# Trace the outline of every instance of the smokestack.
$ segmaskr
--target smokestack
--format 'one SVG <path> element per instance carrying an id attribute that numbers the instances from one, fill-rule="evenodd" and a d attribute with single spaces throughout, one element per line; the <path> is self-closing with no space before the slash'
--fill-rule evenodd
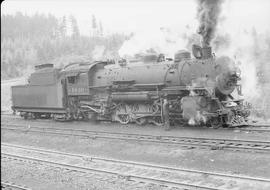
<path id="1" fill-rule="evenodd" d="M 205 46 L 203 47 L 202 48 L 202 58 L 205 59 L 212 58 L 212 48 L 209 46 Z"/>
<path id="2" fill-rule="evenodd" d="M 198 4 L 197 17 L 199 21 L 199 25 L 198 32 L 202 37 L 202 46 L 205 47 L 209 47 L 210 45 L 211 40 L 214 38 L 217 25 L 219 17 L 221 10 L 221 5 L 223 2 L 223 0 L 197 0 Z"/>

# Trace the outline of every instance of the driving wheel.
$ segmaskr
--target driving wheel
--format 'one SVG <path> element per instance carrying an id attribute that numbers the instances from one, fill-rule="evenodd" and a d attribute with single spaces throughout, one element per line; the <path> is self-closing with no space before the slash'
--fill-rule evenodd
<path id="1" fill-rule="evenodd" d="M 118 117 L 119 122 L 122 124 L 128 124 L 130 120 L 130 118 L 128 114 L 119 114 Z"/>

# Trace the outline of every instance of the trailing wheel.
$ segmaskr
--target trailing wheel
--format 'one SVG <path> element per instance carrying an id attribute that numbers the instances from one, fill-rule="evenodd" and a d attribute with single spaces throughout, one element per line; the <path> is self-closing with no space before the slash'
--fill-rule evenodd
<path id="1" fill-rule="evenodd" d="M 152 123 L 157 126 L 163 126 L 163 122 L 161 117 L 159 116 L 157 116 L 152 119 L 151 120 Z"/>
<path id="2" fill-rule="evenodd" d="M 147 119 L 143 117 L 141 118 L 139 118 L 135 119 L 135 122 L 139 125 L 145 125 L 147 123 Z"/>

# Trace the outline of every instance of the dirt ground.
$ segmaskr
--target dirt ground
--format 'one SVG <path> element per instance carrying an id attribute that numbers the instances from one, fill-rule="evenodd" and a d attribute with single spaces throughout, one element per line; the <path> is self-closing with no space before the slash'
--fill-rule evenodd
<path id="1" fill-rule="evenodd" d="M 54 135 L 16 132 L 13 131 L 1 130 L 1 142 L 45 148 L 66 152 L 74 153 L 125 160 L 159 164 L 181 168 L 186 168 L 207 171 L 250 176 L 255 177 L 270 178 L 270 165 L 269 161 L 270 157 L 269 153 L 236 152 L 227 150 L 191 149 L 182 148 L 176 145 L 157 144 L 142 142 L 134 142 L 119 140 L 97 139 L 85 139 L 77 137 L 66 137 Z M 2 160 L 2 178 L 12 180 L 24 184 L 28 184 L 41 189 L 43 189 L 38 187 L 56 187 L 53 189 L 127 189 L 130 184 L 117 184 L 115 185 L 102 183 L 99 179 L 94 179 L 86 184 L 84 180 L 73 175 L 68 183 L 66 181 L 69 175 L 59 172 L 49 171 L 43 168 L 35 169 L 36 166 L 16 164 Z M 124 126 L 114 123 L 89 123 L 81 122 L 59 123 L 52 121 L 47 121 L 46 126 L 53 126 L 69 128 L 77 128 L 93 130 L 148 134 L 157 135 L 165 135 L 203 137 L 239 139 L 270 140 L 269 136 L 261 133 L 250 133 L 236 132 L 232 130 L 218 130 L 202 128 L 177 128 L 166 132 L 159 128 L 152 126 L 141 127 L 136 125 Z M 15 121 L 30 125 L 37 125 L 41 121 L 24 121 L 17 118 Z M 152 187 L 143 187 L 147 189 L 156 189 Z M 93 184 L 86 187 L 84 185 L 89 184 Z M 16 170 L 16 175 L 12 174 Z M 57 178 L 53 177 L 57 174 Z M 54 179 L 50 183 L 50 179 Z"/>
<path id="2" fill-rule="evenodd" d="M 133 161 L 165 165 L 174 167 L 216 172 L 266 178 L 270 180 L 270 155 L 266 153 L 242 152 L 235 152 L 227 150 L 191 149 L 182 148 L 176 145 L 157 144 L 142 142 L 134 142 L 119 140 L 95 139 L 84 139 L 77 137 L 67 137 L 44 134 L 26 133 L 3 130 L 1 130 L 1 142 L 38 147 L 73 153 Z M 1 159 L 1 171 L 2 179 L 9 180 L 18 184 L 27 185 L 33 189 L 89 189 L 93 190 L 114 189 L 161 189 L 163 188 L 152 186 L 140 186 L 127 183 L 109 176 L 88 175 L 83 177 L 73 173 L 36 164 L 4 159 Z M 150 125 L 145 126 L 131 125 L 124 126 L 117 123 L 113 123 L 101 122 L 97 123 L 89 122 L 77 122 L 59 123 L 49 120 L 42 124 L 47 127 L 60 127 L 82 129 L 117 132 L 156 135 L 196 137 L 219 138 L 233 139 L 260 140 L 270 141 L 270 135 L 267 133 L 242 132 L 238 130 L 228 129 L 212 129 L 197 127 L 178 127 L 174 128 L 170 131 L 164 131 L 163 129 Z M 9 81 L 5 83 L 1 82 L 1 111 L 9 110 L 11 104 L 10 97 L 10 86 L 25 83 L 24 79 Z M 25 121 L 20 118 L 13 119 L 1 116 L 2 122 L 18 122 L 30 126 L 40 125 L 39 120 L 35 121 Z"/>
<path id="3" fill-rule="evenodd" d="M 160 127 L 152 125 L 138 126 L 140 125 L 134 124 L 122 125 L 116 122 L 93 122 L 89 121 L 85 122 L 83 121 L 61 122 L 57 122 L 50 120 L 43 120 L 39 119 L 35 120 L 24 120 L 20 117 L 7 116 L 1 115 L 2 122 L 7 123 L 19 123 L 28 127 L 35 126 L 56 127 L 60 128 L 89 130 L 98 131 L 114 132 L 123 133 L 140 134 L 160 136 L 177 136 L 194 137 L 217 138 L 228 139 L 232 139 L 255 140 L 259 140 L 270 141 L 270 135 L 263 133 L 243 131 L 236 129 L 231 128 L 215 129 L 197 126 L 192 127 L 190 126 L 182 127 L 184 126 L 178 126 L 172 127 L 172 130 L 166 131 Z"/>
<path id="4" fill-rule="evenodd" d="M 225 172 L 233 174 L 241 174 L 245 175 L 270 178 L 270 170 L 265 170 L 270 167 L 269 161 L 270 155 L 266 153 L 233 152 L 226 150 L 192 149 L 191 150 L 179 148 L 177 145 L 163 145 L 148 143 L 111 140 L 93 139 L 83 139 L 76 137 L 63 137 L 51 135 L 12 132 L 2 131 L 2 142 L 39 147 L 69 152 L 119 159 L 135 161 L 138 161 L 175 166 L 182 168 L 189 168 L 201 170 L 221 172 Z"/>
<path id="5" fill-rule="evenodd" d="M 3 159 L 1 163 L 3 167 L 2 168 L 2 174 L 3 178 L 7 179 L 12 182 L 16 181 L 16 184 L 27 184 L 29 188 L 42 190 L 53 189 L 73 190 L 75 189 L 86 190 L 84 189 L 93 190 L 104 190 L 117 189 L 121 190 L 130 189 L 139 189 L 150 189 L 153 187 L 148 187 L 147 185 L 139 186 L 124 180 L 119 180 L 116 176 L 108 175 L 103 175 L 91 173 L 87 174 L 83 173 L 79 173 L 57 168 L 52 167 L 35 163 L 19 162 L 21 161 Z"/>

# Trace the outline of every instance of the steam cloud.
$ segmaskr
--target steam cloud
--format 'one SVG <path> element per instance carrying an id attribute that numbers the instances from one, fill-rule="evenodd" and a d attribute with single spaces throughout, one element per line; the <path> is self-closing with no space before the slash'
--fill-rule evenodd
<path id="1" fill-rule="evenodd" d="M 221 5 L 223 2 L 223 0 L 198 0 L 198 4 L 197 17 L 199 21 L 199 24 L 198 33 L 202 36 L 203 40 L 203 46 L 209 46 L 211 41 L 215 36 L 216 29 L 219 17 L 221 10 Z"/>
<path id="2" fill-rule="evenodd" d="M 180 49 L 185 49 L 185 45 L 187 40 L 187 37 L 185 37 L 181 34 L 178 32 L 165 27 L 157 28 L 154 27 L 151 29 L 148 28 L 140 31 L 137 31 L 129 40 L 125 41 L 123 45 L 120 49 L 118 54 L 122 57 L 130 56 L 134 56 L 135 54 L 146 53 L 150 51 L 158 53 L 163 53 L 167 56 L 172 57 L 175 52 Z M 183 29 L 184 33 L 189 33 L 187 32 L 191 29 L 185 28 Z"/>
<path id="3" fill-rule="evenodd" d="M 257 115 L 256 110 L 261 110 L 259 117 L 263 117 L 270 120 L 270 59 L 270 32 L 266 30 L 265 25 L 260 25 L 259 21 L 269 19 L 270 14 L 265 12 L 261 14 L 253 13 L 258 17 L 252 17 L 257 20 L 244 23 L 245 19 L 240 17 L 235 17 L 234 11 L 238 11 L 239 4 L 244 6 L 245 2 L 235 1 L 213 0 L 197 0 L 197 19 L 199 22 L 198 33 L 194 33 L 196 23 L 184 23 L 188 25 L 184 29 L 178 30 L 173 30 L 169 27 L 165 30 L 161 30 L 153 27 L 147 28 L 143 31 L 136 32 L 134 36 L 129 40 L 125 42 L 119 52 L 120 56 L 126 55 L 134 55 L 135 53 L 146 52 L 150 49 L 154 49 L 158 53 L 172 54 L 179 49 L 186 49 L 191 50 L 192 44 L 199 44 L 201 39 L 203 39 L 203 45 L 211 46 L 218 57 L 224 55 L 234 59 L 241 71 L 241 81 L 243 97 L 239 97 L 252 104 L 255 110 L 253 115 Z M 265 4 L 256 4 L 260 11 L 265 6 L 270 6 L 267 0 Z M 252 6 L 248 9 L 244 9 L 245 13 L 250 13 Z M 183 26 L 182 22 L 179 26 Z"/>

